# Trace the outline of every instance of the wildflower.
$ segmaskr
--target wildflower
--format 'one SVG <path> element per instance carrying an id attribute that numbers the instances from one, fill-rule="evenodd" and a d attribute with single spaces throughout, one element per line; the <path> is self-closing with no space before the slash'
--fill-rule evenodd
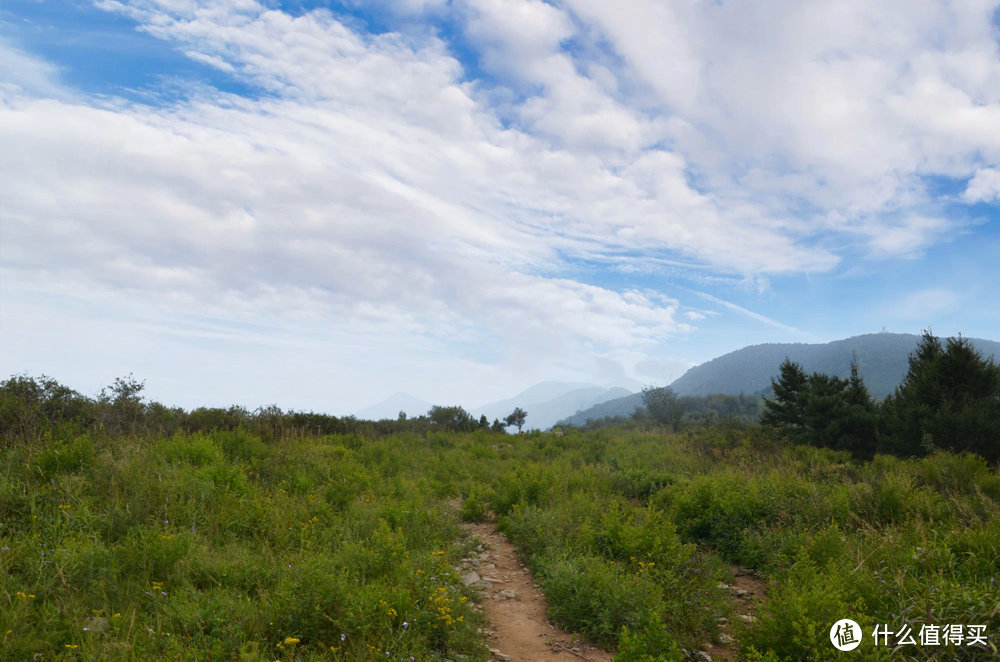
<path id="1" fill-rule="evenodd" d="M 10 551 L 10 548 L 7 546 L 3 546 L 0 550 L 5 551 Z"/>
<path id="2" fill-rule="evenodd" d="M 404 621 L 402 624 L 402 626 L 404 629 L 408 628 L 409 624 L 408 622 Z"/>
<path id="3" fill-rule="evenodd" d="M 75 649 L 79 647 L 78 645 L 65 644 L 65 648 L 70 649 Z"/>
<path id="4" fill-rule="evenodd" d="M 340 638 L 342 642 L 345 641 L 346 637 L 346 635 L 342 633 L 341 632 Z"/>

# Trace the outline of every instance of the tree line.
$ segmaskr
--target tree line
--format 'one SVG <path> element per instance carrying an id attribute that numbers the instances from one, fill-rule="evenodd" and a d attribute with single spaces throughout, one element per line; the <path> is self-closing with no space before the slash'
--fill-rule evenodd
<path id="1" fill-rule="evenodd" d="M 350 416 L 340 417 L 323 413 L 283 410 L 273 404 L 252 410 L 236 405 L 226 408 L 200 407 L 189 411 L 145 400 L 142 394 L 145 384 L 131 376 L 117 378 L 96 397 L 88 397 L 47 376 L 16 375 L 0 382 L 0 445 L 44 438 L 68 438 L 81 434 L 158 436 L 205 431 L 242 429 L 254 432 L 268 440 L 308 435 L 338 434 L 376 437 L 407 432 L 421 434 L 439 430 L 470 432 L 481 430 L 504 433 L 510 425 L 521 431 L 527 415 L 519 406 L 502 421 L 496 418 L 491 424 L 483 415 L 477 420 L 460 406 L 434 406 L 425 415 L 409 417 L 402 411 L 396 419 L 366 420 Z"/>
<path id="2" fill-rule="evenodd" d="M 872 457 L 876 452 L 903 456 L 919 456 L 942 450 L 976 453 L 991 462 L 1000 461 L 1000 367 L 991 359 L 984 359 L 967 340 L 959 336 L 942 341 L 926 330 L 915 351 L 909 356 L 907 374 L 895 390 L 881 402 L 875 401 L 868 392 L 855 361 L 847 379 L 816 373 L 808 376 L 799 365 L 787 359 L 780 365 L 778 378 L 772 380 L 774 398 L 765 398 L 761 423 L 780 431 L 796 442 L 849 451 L 857 457 Z"/>

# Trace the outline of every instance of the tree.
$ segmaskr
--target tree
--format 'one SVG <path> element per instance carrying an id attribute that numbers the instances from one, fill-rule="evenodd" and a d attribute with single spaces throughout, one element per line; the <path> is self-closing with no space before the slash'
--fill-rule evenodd
<path id="1" fill-rule="evenodd" d="M 474 420 L 470 414 L 460 406 L 434 406 L 428 411 L 428 416 L 432 423 L 453 431 L 471 431 L 474 427 Z"/>
<path id="2" fill-rule="evenodd" d="M 908 371 L 902 382 L 884 404 L 878 443 L 880 450 L 905 455 L 919 455 L 938 449 L 975 452 L 992 462 L 1000 460 L 1000 368 L 991 359 L 985 360 L 964 337 L 950 338 L 944 344 L 929 331 L 925 331 L 916 351 L 910 355 Z"/>
<path id="3" fill-rule="evenodd" d="M 764 398 L 765 409 L 761 416 L 761 423 L 765 425 L 784 429 L 794 436 L 805 428 L 805 394 L 808 384 L 808 379 L 801 366 L 787 358 L 779 365 L 779 376 L 777 380 L 772 377 L 772 387 L 774 394 L 774 399 Z"/>
<path id="4" fill-rule="evenodd" d="M 650 417 L 661 424 L 670 426 L 671 430 L 676 430 L 684 414 L 684 405 L 670 386 L 661 387 L 645 387 L 642 391 L 642 397 L 644 405 Z"/>
<path id="5" fill-rule="evenodd" d="M 519 407 L 517 407 L 512 413 L 507 416 L 504 420 L 507 426 L 513 425 L 517 427 L 520 434 L 527 416 L 526 412 Z"/>
<path id="6" fill-rule="evenodd" d="M 858 364 L 855 358 L 851 365 L 851 371 L 845 392 L 846 406 L 843 435 L 841 446 L 858 456 L 871 458 L 876 450 L 877 438 L 876 426 L 878 414 L 878 409 L 860 375 Z"/>

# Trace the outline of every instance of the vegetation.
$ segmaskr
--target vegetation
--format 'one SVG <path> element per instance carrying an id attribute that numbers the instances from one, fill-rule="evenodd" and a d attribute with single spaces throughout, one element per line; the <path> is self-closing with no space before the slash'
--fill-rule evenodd
<path id="1" fill-rule="evenodd" d="M 767 427 L 730 422 L 708 425 L 684 424 L 674 433 L 643 420 L 624 427 L 511 437 L 476 423 L 473 430 L 449 428 L 460 416 L 369 422 L 267 408 L 180 410 L 142 401 L 142 383 L 126 377 L 92 400 L 47 378 L 18 376 L 0 383 L 0 659 L 173 660 L 488 660 L 474 591 L 457 580 L 457 566 L 475 545 L 458 523 L 495 517 L 532 569 L 558 623 L 616 649 L 619 661 L 678 660 L 719 636 L 719 618 L 730 617 L 727 563 L 755 568 L 771 586 L 757 621 L 736 632 L 740 660 L 839 660 L 844 656 L 829 645 L 829 628 L 838 618 L 851 617 L 865 629 L 857 659 L 888 659 L 889 647 L 874 647 L 870 632 L 877 623 L 917 633 L 922 625 L 983 625 L 986 645 L 902 646 L 892 660 L 995 660 L 1000 629 L 1000 475 L 979 455 L 933 448 L 924 457 L 902 458 L 878 454 L 869 460 Z"/>
<path id="2" fill-rule="evenodd" d="M 964 338 L 950 338 L 945 344 L 927 331 L 909 361 L 909 369 L 901 384 L 881 405 L 876 405 L 862 380 L 856 363 L 852 365 L 849 380 L 817 373 L 807 376 L 800 366 L 787 359 L 780 365 L 778 378 L 772 381 L 774 397 L 766 400 L 761 423 L 780 429 L 796 442 L 848 451 L 859 457 L 871 457 L 876 451 L 903 456 L 927 455 L 937 449 L 974 452 L 992 462 L 1000 461 L 1000 368 L 990 359 L 984 359 Z"/>
<path id="3" fill-rule="evenodd" d="M 504 420 L 507 426 L 516 426 L 519 434 L 521 432 L 526 420 L 527 413 L 519 407 L 516 407 Z"/>
<path id="4" fill-rule="evenodd" d="M 671 430 L 675 430 L 680 423 L 684 413 L 684 406 L 675 393 L 668 385 L 661 387 L 647 387 L 642 390 L 642 400 L 648 415 L 659 424 L 668 426 Z"/>

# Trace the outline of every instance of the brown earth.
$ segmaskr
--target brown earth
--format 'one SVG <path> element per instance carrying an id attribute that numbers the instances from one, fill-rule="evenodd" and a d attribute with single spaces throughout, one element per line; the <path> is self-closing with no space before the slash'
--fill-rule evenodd
<path id="1" fill-rule="evenodd" d="M 729 590 L 734 602 L 733 621 L 741 621 L 745 623 L 752 623 L 756 618 L 755 613 L 758 607 L 766 599 L 766 583 L 751 570 L 732 565 L 729 570 L 733 573 L 733 579 L 727 584 L 719 586 L 720 590 Z M 703 649 L 715 660 L 735 660 L 739 644 L 732 635 L 731 623 L 728 621 L 721 624 L 723 639 L 727 641 L 720 645 L 706 645 Z"/>
<path id="2" fill-rule="evenodd" d="M 464 561 L 463 580 L 482 589 L 484 598 L 479 605 L 491 624 L 488 632 L 493 658 L 500 661 L 535 662 L 582 660 L 590 662 L 603 662 L 613 659 L 613 654 L 589 644 L 578 636 L 567 632 L 551 624 L 548 619 L 546 603 L 540 590 L 536 587 L 529 571 L 520 563 L 513 546 L 502 533 L 494 531 L 492 522 L 466 525 L 468 531 L 483 543 L 479 556 Z"/>

